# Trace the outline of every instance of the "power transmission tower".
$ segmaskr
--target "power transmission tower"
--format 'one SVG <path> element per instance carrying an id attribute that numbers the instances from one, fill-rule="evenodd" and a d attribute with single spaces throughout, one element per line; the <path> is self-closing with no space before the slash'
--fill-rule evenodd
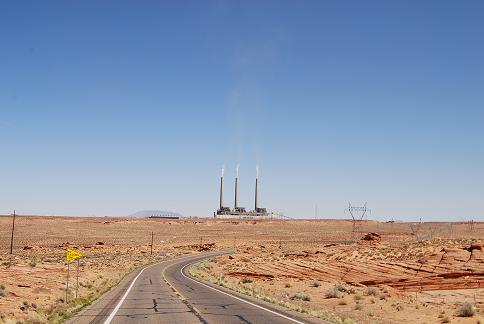
<path id="1" fill-rule="evenodd" d="M 471 220 L 467 222 L 468 230 L 470 232 L 472 232 L 474 230 L 474 226 L 475 224 L 473 219 L 471 219 Z"/>
<path id="2" fill-rule="evenodd" d="M 367 208 L 367 203 L 365 202 L 363 206 L 352 206 L 350 201 L 348 207 L 348 208 L 344 211 L 349 213 L 352 219 L 352 232 L 355 233 L 360 232 L 365 215 L 371 211 Z"/>
<path id="3" fill-rule="evenodd" d="M 418 223 L 412 223 L 409 225 L 413 235 L 416 239 L 417 241 L 421 241 L 423 240 L 422 227 L 422 222 L 421 218 L 420 218 Z"/>

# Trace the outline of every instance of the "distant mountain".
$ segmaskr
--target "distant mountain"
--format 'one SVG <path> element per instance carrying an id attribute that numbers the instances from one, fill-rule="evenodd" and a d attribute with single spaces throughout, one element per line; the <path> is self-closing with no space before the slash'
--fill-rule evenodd
<path id="1" fill-rule="evenodd" d="M 144 211 L 139 211 L 135 213 L 128 216 L 128 217 L 139 218 L 144 218 L 152 216 L 159 216 L 163 217 L 174 216 L 183 216 L 179 213 L 171 211 L 153 210 L 142 210 Z"/>

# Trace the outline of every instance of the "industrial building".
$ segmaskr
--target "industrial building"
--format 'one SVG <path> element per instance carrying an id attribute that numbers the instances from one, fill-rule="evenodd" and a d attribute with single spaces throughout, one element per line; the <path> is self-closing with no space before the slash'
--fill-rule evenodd
<path id="1" fill-rule="evenodd" d="M 224 177 L 224 171 L 222 167 L 222 171 L 220 181 L 220 186 L 219 207 L 215 213 L 214 211 L 214 217 L 224 219 L 272 219 L 275 215 L 272 213 L 267 211 L 267 209 L 258 206 L 259 175 L 258 168 L 256 168 L 257 172 L 255 182 L 255 195 L 254 210 L 245 211 L 247 210 L 245 208 L 238 205 L 238 180 L 239 176 L 238 165 L 236 170 L 235 185 L 234 208 L 227 207 L 223 205 Z"/>

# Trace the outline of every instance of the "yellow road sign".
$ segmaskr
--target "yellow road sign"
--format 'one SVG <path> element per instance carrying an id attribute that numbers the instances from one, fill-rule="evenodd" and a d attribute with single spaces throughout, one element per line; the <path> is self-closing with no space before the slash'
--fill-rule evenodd
<path id="1" fill-rule="evenodd" d="M 84 254 L 79 251 L 78 251 L 71 249 L 66 249 L 66 261 L 68 262 L 81 258 L 83 255 Z"/>

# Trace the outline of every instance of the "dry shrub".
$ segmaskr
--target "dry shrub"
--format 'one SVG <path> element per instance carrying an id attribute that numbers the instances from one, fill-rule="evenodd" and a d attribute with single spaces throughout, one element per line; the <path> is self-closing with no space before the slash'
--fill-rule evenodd
<path id="1" fill-rule="evenodd" d="M 312 298 L 308 295 L 302 292 L 299 292 L 291 296 L 291 300 L 297 300 L 310 301 L 311 299 Z"/>
<path id="2" fill-rule="evenodd" d="M 248 283 L 252 283 L 253 282 L 252 279 L 248 278 L 249 277 L 245 277 L 241 279 L 240 282 L 240 283 L 244 284 Z"/>
<path id="3" fill-rule="evenodd" d="M 366 290 L 366 294 L 370 296 L 378 296 L 380 293 L 379 289 L 376 287 L 368 287 Z"/>
<path id="4" fill-rule="evenodd" d="M 342 295 L 340 291 L 334 287 L 335 288 L 331 288 L 326 291 L 325 296 L 327 298 L 340 298 Z"/>
<path id="5" fill-rule="evenodd" d="M 461 317 L 470 317 L 474 316 L 476 312 L 474 307 L 471 303 L 467 302 L 466 302 L 460 306 L 458 310 L 458 315 Z"/>
<path id="6" fill-rule="evenodd" d="M 339 283 L 337 283 L 334 288 L 340 292 L 349 292 L 349 290 L 343 285 Z"/>

